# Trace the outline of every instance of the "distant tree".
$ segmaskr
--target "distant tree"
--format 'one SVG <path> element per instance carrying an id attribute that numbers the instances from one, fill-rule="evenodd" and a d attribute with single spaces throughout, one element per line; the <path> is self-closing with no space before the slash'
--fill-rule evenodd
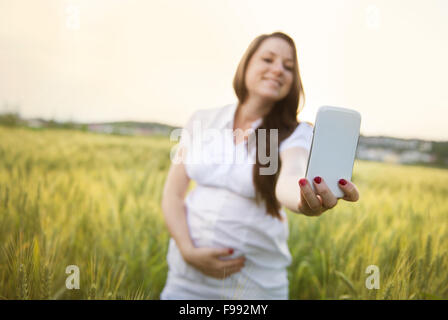
<path id="1" fill-rule="evenodd" d="M 437 159 L 437 163 L 444 165 L 446 165 L 448 160 L 448 142 L 433 142 L 432 151 L 432 153 L 436 155 Z"/>
<path id="2" fill-rule="evenodd" d="M 46 126 L 48 128 L 55 128 L 57 125 L 56 121 L 54 119 L 50 119 L 52 120 L 47 121 Z"/>
<path id="3" fill-rule="evenodd" d="M 77 127 L 76 123 L 75 123 L 71 121 L 67 121 L 69 122 L 60 123 L 60 127 L 66 129 L 76 129 Z"/>
<path id="4" fill-rule="evenodd" d="M 7 113 L 0 114 L 0 124 L 3 125 L 12 127 L 19 126 L 21 123 L 21 119 L 19 113 L 15 112 L 5 112 Z"/>

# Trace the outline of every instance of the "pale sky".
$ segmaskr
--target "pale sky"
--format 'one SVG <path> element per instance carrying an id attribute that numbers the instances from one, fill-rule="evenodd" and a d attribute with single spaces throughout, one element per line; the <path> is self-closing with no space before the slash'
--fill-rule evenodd
<path id="1" fill-rule="evenodd" d="M 402 0 L 327 0 L 310 1 L 286 0 L 221 0 L 217 1 L 203 0 L 152 1 L 142 0 L 0 0 L 0 111 L 18 104 L 21 116 L 76 121 L 109 121 L 122 120 L 153 121 L 182 126 L 195 110 L 222 106 L 236 101 L 232 80 L 240 59 L 251 41 L 260 34 L 283 30 L 295 40 L 307 104 L 298 119 L 314 122 L 318 107 L 324 105 L 340 106 L 357 110 L 362 115 L 361 133 L 365 135 L 385 135 L 397 137 L 448 140 L 448 0 L 415 1 Z"/>

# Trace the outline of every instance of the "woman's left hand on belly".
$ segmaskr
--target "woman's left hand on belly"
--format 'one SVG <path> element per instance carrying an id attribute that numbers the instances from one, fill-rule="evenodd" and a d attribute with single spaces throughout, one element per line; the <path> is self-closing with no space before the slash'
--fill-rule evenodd
<path id="1" fill-rule="evenodd" d="M 234 253 L 232 249 L 211 248 L 199 247 L 200 248 L 193 247 L 183 254 L 185 261 L 206 275 L 212 277 L 220 279 L 226 278 L 234 273 L 239 272 L 244 266 L 245 256 L 226 260 L 221 260 L 220 257 L 225 257 Z"/>

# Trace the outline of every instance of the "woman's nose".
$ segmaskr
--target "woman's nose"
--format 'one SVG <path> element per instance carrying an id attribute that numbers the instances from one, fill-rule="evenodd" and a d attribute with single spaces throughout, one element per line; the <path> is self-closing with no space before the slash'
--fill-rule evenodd
<path id="1" fill-rule="evenodd" d="M 272 69 L 275 73 L 279 74 L 283 73 L 284 70 L 282 65 L 277 63 L 278 64 L 273 64 Z"/>

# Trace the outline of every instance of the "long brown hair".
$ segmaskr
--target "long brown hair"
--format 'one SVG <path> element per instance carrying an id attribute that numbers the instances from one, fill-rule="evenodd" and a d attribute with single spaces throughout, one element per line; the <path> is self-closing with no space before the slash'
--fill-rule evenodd
<path id="1" fill-rule="evenodd" d="M 248 92 L 245 83 L 246 69 L 251 58 L 260 46 L 263 41 L 271 37 L 277 37 L 285 40 L 289 43 L 293 50 L 294 61 L 293 74 L 293 82 L 290 90 L 287 96 L 281 100 L 276 102 L 268 114 L 264 116 L 262 122 L 255 132 L 256 136 L 256 141 L 258 141 L 258 129 L 266 129 L 266 155 L 270 155 L 270 129 L 278 129 L 278 145 L 289 136 L 299 124 L 297 121 L 297 117 L 304 103 L 304 92 L 300 75 L 298 63 L 296 47 L 292 38 L 282 32 L 276 32 L 269 34 L 263 34 L 254 39 L 250 44 L 243 56 L 236 71 L 233 82 L 233 86 L 240 105 L 245 101 L 248 96 Z M 267 166 L 260 163 L 258 156 L 258 142 L 256 148 L 256 162 L 253 167 L 253 182 L 255 187 L 257 203 L 264 202 L 266 206 L 268 214 L 280 219 L 280 204 L 275 195 L 275 188 L 281 166 L 280 158 L 278 151 L 278 166 L 276 172 L 271 175 L 259 175 L 260 168 Z"/>

